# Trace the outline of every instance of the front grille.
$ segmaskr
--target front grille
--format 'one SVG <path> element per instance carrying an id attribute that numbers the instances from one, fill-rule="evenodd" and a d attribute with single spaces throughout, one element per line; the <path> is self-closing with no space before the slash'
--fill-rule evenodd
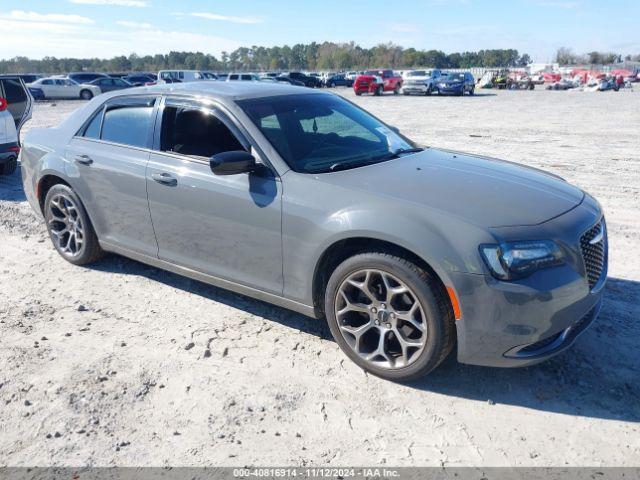
<path id="1" fill-rule="evenodd" d="M 606 263 L 606 226 L 603 218 L 602 221 L 583 234 L 580 240 L 580 244 L 587 277 L 590 289 L 593 289 L 600 279 Z"/>

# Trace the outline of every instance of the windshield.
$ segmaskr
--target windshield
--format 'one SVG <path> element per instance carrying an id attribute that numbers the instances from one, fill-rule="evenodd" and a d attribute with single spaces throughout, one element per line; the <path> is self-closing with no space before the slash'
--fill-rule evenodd
<path id="1" fill-rule="evenodd" d="M 286 162 L 294 171 L 306 173 L 322 173 L 353 168 L 396 158 L 402 154 L 420 151 L 409 141 L 364 111 L 339 97 L 323 94 L 301 94 L 252 99 L 238 101 L 239 105 L 261 131 Z"/>
<path id="2" fill-rule="evenodd" d="M 448 73 L 443 76 L 443 80 L 456 81 L 463 81 L 464 79 L 464 74 L 462 73 Z"/>
<path id="3" fill-rule="evenodd" d="M 408 73 L 408 76 L 411 77 L 423 77 L 430 76 L 430 72 L 429 72 L 422 70 L 416 70 L 418 71 L 413 71 Z"/>

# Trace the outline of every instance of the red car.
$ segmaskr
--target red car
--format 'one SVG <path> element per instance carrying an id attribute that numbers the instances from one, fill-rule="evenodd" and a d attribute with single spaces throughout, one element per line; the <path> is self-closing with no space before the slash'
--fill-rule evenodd
<path id="1" fill-rule="evenodd" d="M 394 94 L 399 94 L 402 86 L 402 77 L 395 75 L 392 70 L 384 69 L 386 70 L 373 70 L 365 71 L 364 74 L 357 76 L 353 86 L 355 94 L 359 96 L 364 93 L 370 93 L 378 96 L 388 91 L 393 91 Z"/>

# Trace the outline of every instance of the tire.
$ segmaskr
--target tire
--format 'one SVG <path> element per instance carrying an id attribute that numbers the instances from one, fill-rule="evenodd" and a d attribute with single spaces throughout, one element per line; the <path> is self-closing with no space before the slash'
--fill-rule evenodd
<path id="1" fill-rule="evenodd" d="M 356 255 L 347 259 L 334 270 L 326 286 L 324 304 L 327 321 L 334 338 L 345 354 L 361 368 L 379 377 L 393 381 L 408 381 L 424 376 L 433 370 L 446 358 L 453 348 L 455 339 L 455 328 L 452 308 L 441 284 L 434 275 L 402 257 L 382 252 L 370 252 Z M 359 288 L 353 285 L 381 285 L 383 276 L 391 287 L 400 291 L 390 297 L 385 294 L 386 287 L 374 295 L 380 297 L 373 301 Z M 402 349 L 399 339 L 400 334 L 414 343 Z M 359 343 L 348 331 L 351 327 L 360 328 Z M 409 316 L 401 312 L 415 309 L 411 323 L 400 318 Z M 352 311 L 348 307 L 355 304 L 355 308 L 364 310 Z M 377 353 L 382 348 L 384 357 Z M 346 303 L 348 297 L 352 304 Z"/>
<path id="2" fill-rule="evenodd" d="M 5 163 L 0 165 L 0 175 L 10 175 L 14 174 L 17 168 L 17 158 L 15 157 L 11 157 L 13 158 L 8 159 Z"/>
<path id="3" fill-rule="evenodd" d="M 361 96 L 362 94 L 361 92 L 357 91 L 355 93 L 356 96 Z"/>
<path id="4" fill-rule="evenodd" d="M 400 92 L 401 87 L 398 83 L 394 89 L 393 93 L 395 94 L 393 95 L 398 95 Z"/>
<path id="5" fill-rule="evenodd" d="M 329 86 L 331 88 L 335 88 L 336 86 L 335 82 L 331 82 Z"/>
<path id="6" fill-rule="evenodd" d="M 64 184 L 58 184 L 51 187 L 46 196 L 44 203 L 44 213 L 47 229 L 54 247 L 64 259 L 75 265 L 85 265 L 99 260 L 104 254 L 90 220 L 82 203 L 74 191 L 68 186 Z M 69 229 L 74 232 L 73 242 L 71 238 L 72 234 Z"/>
<path id="7" fill-rule="evenodd" d="M 93 94 L 90 90 L 84 89 L 80 91 L 80 98 L 84 100 L 90 100 L 92 99 L 94 95 Z"/>
<path id="8" fill-rule="evenodd" d="M 469 93 L 472 97 L 475 93 L 475 86 L 474 88 L 473 86 L 469 92 Z"/>
<path id="9" fill-rule="evenodd" d="M 429 85 L 426 92 L 425 91 L 425 96 L 431 96 L 432 91 L 432 87 L 433 86 Z"/>
<path id="10" fill-rule="evenodd" d="M 382 96 L 384 91 L 384 87 L 382 86 L 378 86 L 375 91 L 374 95 L 377 96 Z"/>

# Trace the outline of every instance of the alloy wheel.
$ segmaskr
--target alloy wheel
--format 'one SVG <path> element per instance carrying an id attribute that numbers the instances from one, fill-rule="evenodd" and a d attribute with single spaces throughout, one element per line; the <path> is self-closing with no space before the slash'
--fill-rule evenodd
<path id="1" fill-rule="evenodd" d="M 363 360 L 379 368 L 396 369 L 405 367 L 417 360 L 426 345 L 427 335 L 427 324 L 424 312 L 417 296 L 407 284 L 392 274 L 378 269 L 362 269 L 350 274 L 341 284 L 337 291 L 335 302 L 335 315 L 341 334 L 351 349 Z"/>
<path id="2" fill-rule="evenodd" d="M 52 239 L 57 249 L 64 255 L 70 257 L 76 256 L 81 252 L 84 241 L 84 226 L 77 205 L 71 197 L 63 194 L 56 194 L 50 201 L 48 205 L 48 224 Z"/>

